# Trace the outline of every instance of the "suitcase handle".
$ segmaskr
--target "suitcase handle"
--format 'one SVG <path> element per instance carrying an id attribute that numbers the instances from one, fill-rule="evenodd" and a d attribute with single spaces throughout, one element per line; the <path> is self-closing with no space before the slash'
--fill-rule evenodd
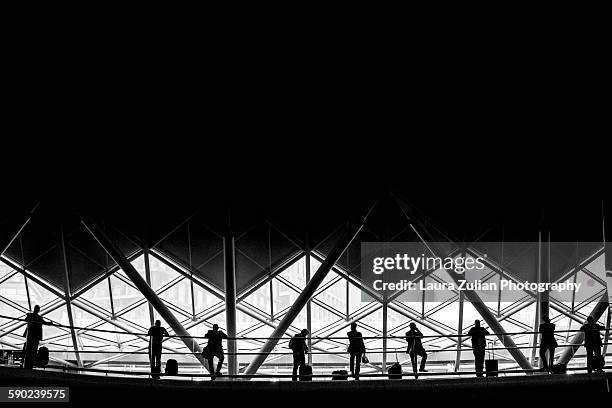
<path id="1" fill-rule="evenodd" d="M 489 341 L 490 348 L 489 346 L 488 355 L 489 359 L 494 359 L 495 359 L 495 355 L 494 346 L 495 341 L 491 341 L 490 343 Z M 492 358 L 491 357 L 492 355 Z"/>

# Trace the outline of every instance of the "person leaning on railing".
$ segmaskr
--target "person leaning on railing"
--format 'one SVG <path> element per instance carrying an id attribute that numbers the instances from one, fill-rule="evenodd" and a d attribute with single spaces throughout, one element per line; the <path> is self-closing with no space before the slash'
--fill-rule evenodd
<path id="1" fill-rule="evenodd" d="M 347 336 L 349 340 L 348 352 L 350 355 L 350 369 L 351 373 L 355 380 L 359 380 L 360 367 L 361 363 L 362 356 L 364 355 L 366 350 L 362 334 L 357 331 L 357 323 L 351 323 L 351 331 L 347 332 Z"/>
<path id="2" fill-rule="evenodd" d="M 585 325 L 582 326 L 580 330 L 585 332 L 584 341 L 587 357 L 587 367 L 589 374 L 594 370 L 598 372 L 603 372 L 604 359 L 601 352 L 602 342 L 600 332 L 604 327 L 596 323 L 593 317 L 589 316 Z"/>

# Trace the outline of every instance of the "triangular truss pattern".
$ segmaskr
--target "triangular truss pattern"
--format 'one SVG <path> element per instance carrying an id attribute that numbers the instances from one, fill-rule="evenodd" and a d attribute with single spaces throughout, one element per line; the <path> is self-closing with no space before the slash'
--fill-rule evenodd
<path id="1" fill-rule="evenodd" d="M 344 336 L 352 322 L 357 322 L 366 340 L 370 361 L 369 369 L 380 370 L 392 359 L 406 362 L 404 334 L 410 322 L 417 322 L 425 335 L 442 335 L 437 338 L 426 338 L 423 342 L 431 353 L 431 362 L 446 363 L 471 358 L 471 352 L 459 348 L 470 346 L 466 337 L 459 342 L 457 335 L 469 331 L 476 319 L 484 320 L 473 305 L 465 300 L 461 308 L 459 294 L 447 292 L 436 297 L 407 298 L 399 294 L 386 301 L 363 285 L 358 273 L 359 265 L 347 258 L 334 266 L 266 361 L 267 368 L 289 364 L 288 338 L 303 328 L 310 328 L 313 361 L 346 366 L 346 340 L 328 338 Z M 75 361 L 75 348 L 82 353 L 83 364 L 88 367 L 106 364 L 146 363 L 147 329 L 159 316 L 123 271 L 115 267 L 97 275 L 70 297 L 77 344 L 73 344 L 69 329 L 54 327 L 46 328 L 44 344 L 55 351 L 62 351 L 67 361 Z M 244 231 L 240 237 L 261 237 L 258 246 L 238 239 L 237 253 L 243 263 L 237 297 L 237 336 L 251 337 L 237 342 L 240 366 L 248 364 L 259 349 L 293 304 L 326 257 L 315 245 L 310 256 L 276 227 L 270 228 L 260 223 Z M 221 242 L 220 237 L 203 225 L 187 223 L 172 232 L 156 247 L 133 254 L 131 263 L 157 295 L 193 336 L 202 337 L 213 324 L 225 327 L 226 321 L 223 281 L 208 271 L 217 269 L 222 259 L 218 245 L 206 249 L 205 256 L 195 259 L 191 251 L 193 242 L 199 246 L 209 235 Z M 0 314 L 21 319 L 35 304 L 41 305 L 44 317 L 65 326 L 69 322 L 64 291 L 3 258 L 0 269 Z M 590 286 L 592 294 L 587 298 L 569 300 L 550 294 L 550 317 L 559 330 L 578 328 L 590 313 L 594 303 L 607 289 L 603 254 L 573 272 L 564 274 L 562 280 L 574 280 Z M 508 300 L 498 293 L 485 298 L 485 306 L 507 332 L 532 331 L 536 317 L 536 301 L 533 293 L 524 290 L 519 299 Z M 2 346 L 20 349 L 24 323 L 0 319 L 0 338 Z M 497 281 L 501 277 L 518 279 L 512 268 L 512 259 L 503 265 L 491 264 L 477 274 L 466 274 L 468 280 Z M 534 335 L 515 335 L 512 339 L 530 355 L 536 345 Z M 431 271 L 423 279 L 430 282 L 453 282 L 445 269 Z M 177 255 L 170 253 L 183 234 L 190 240 L 189 249 Z M 171 339 L 164 343 L 168 351 L 187 353 L 185 345 L 177 339 Z M 264 242 L 287 240 L 275 254 Z M 513 362 L 512 355 L 501 349 L 497 358 Z M 394 236 L 404 237 L 407 227 L 398 225 Z M 195 361 L 192 356 L 181 355 L 184 361 Z M 558 334 L 559 341 L 567 341 L 568 335 Z M 369 236 L 376 237 L 376 233 L 368 230 Z M 382 336 L 395 336 L 384 341 Z"/>

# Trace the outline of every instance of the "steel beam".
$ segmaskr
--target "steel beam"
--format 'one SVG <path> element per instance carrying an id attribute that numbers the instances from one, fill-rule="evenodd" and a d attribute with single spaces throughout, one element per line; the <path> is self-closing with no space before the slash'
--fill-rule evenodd
<path id="1" fill-rule="evenodd" d="M 35 211 L 38 206 L 38 202 L 31 211 L 26 215 L 25 219 L 20 219 L 17 221 L 11 222 L 8 228 L 8 235 L 3 238 L 0 238 L 0 257 L 8 249 L 23 230 L 31 220 Z"/>
<path id="2" fill-rule="evenodd" d="M 569 343 L 573 347 L 565 347 L 563 352 L 558 360 L 558 364 L 567 364 L 572 358 L 582 344 L 584 340 L 584 332 L 577 332 L 572 338 Z M 590 314 L 595 320 L 597 322 L 601 316 L 605 313 L 609 306 L 608 294 L 604 293 Z"/>
<path id="3" fill-rule="evenodd" d="M 319 286 L 361 230 L 373 208 L 371 208 L 364 218 L 358 222 L 351 223 L 329 254 L 312 277 L 286 314 L 276 327 L 269 339 L 260 350 L 260 354 L 256 355 L 245 371 L 245 374 L 251 375 L 256 373 L 267 357 L 277 344 L 279 338 L 283 336 L 292 323 L 316 291 Z"/>
<path id="4" fill-rule="evenodd" d="M 312 351 L 312 302 L 309 298 L 306 305 L 307 317 L 307 329 L 309 332 L 307 343 L 308 349 Z M 306 283 L 310 282 L 311 276 L 311 255 L 310 250 L 309 239 L 310 238 L 306 237 L 306 246 L 305 265 Z M 312 366 L 312 354 L 308 352 L 308 364 Z M 271 297 L 271 303 L 274 301 Z"/>
<path id="5" fill-rule="evenodd" d="M 147 285 L 152 288 L 150 270 L 150 265 L 149 252 L 148 248 L 146 248 L 143 255 L 145 271 L 145 277 Z M 155 325 L 154 324 L 154 319 L 155 321 L 154 315 L 153 308 L 150 302 L 148 302 L 148 306 L 150 322 L 151 326 Z"/>
<path id="6" fill-rule="evenodd" d="M 181 339 L 190 351 L 191 350 L 205 368 L 207 364 L 201 354 L 201 348 L 198 343 L 194 340 L 178 320 L 171 312 L 142 277 L 121 251 L 104 232 L 92 218 L 86 217 L 82 217 L 81 222 L 109 255 L 120 267 L 159 314 L 170 326 L 178 336 L 182 336 Z"/>
<path id="7" fill-rule="evenodd" d="M 63 226 L 60 227 L 59 241 L 64 267 L 65 276 L 64 283 L 67 312 L 75 356 L 78 367 L 82 367 L 82 362 L 80 356 L 76 334 L 74 329 L 74 325 L 71 302 L 71 265 L 65 242 L 65 238 L 63 228 Z"/>
<path id="8" fill-rule="evenodd" d="M 237 352 L 235 336 L 236 338 L 236 281 L 235 258 L 235 238 L 229 233 L 223 238 L 224 258 L 224 268 L 225 272 L 224 276 L 225 292 L 226 318 L 226 324 L 227 334 L 229 338 L 227 341 L 228 351 L 228 373 L 235 376 L 238 372 L 238 359 L 235 353 Z"/>
<path id="9" fill-rule="evenodd" d="M 459 299 L 458 323 L 458 334 L 459 336 L 457 340 L 457 350 L 455 362 L 455 367 L 454 372 L 458 372 L 460 368 L 461 358 L 462 336 L 463 332 L 463 325 L 464 301 L 464 297 L 462 292 L 460 292 Z"/>

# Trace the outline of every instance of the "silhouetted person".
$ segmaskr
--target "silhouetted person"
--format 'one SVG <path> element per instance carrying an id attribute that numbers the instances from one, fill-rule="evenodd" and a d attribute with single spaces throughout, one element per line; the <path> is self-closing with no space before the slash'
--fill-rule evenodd
<path id="1" fill-rule="evenodd" d="M 419 372 L 427 372 L 425 366 L 427 358 L 427 354 L 424 349 L 422 345 L 421 339 L 423 335 L 418 329 L 415 323 L 410 323 L 410 330 L 406 334 L 406 340 L 408 343 L 407 352 L 410 356 L 415 376 L 415 378 L 418 378 L 417 369 L 417 356 L 421 356 L 421 362 Z"/>
<path id="2" fill-rule="evenodd" d="M 547 371 L 551 369 L 551 368 L 554 363 L 554 353 L 555 349 L 558 345 L 555 338 L 554 334 L 555 330 L 555 324 L 551 323 L 548 316 L 543 317 L 544 323 L 540 324 L 539 328 L 540 336 L 540 359 L 542 363 L 542 369 Z M 549 352 L 548 359 L 546 354 L 547 350 Z"/>
<path id="3" fill-rule="evenodd" d="M 361 333 L 357 331 L 357 324 L 352 322 L 351 326 L 351 330 L 346 334 L 349 339 L 349 345 L 347 350 L 350 355 L 350 370 L 353 377 L 358 381 L 359 378 L 361 359 L 366 350 L 364 342 Z"/>
<path id="4" fill-rule="evenodd" d="M 486 340 L 485 336 L 490 334 L 486 329 L 480 326 L 480 320 L 475 320 L 474 327 L 468 331 L 467 335 L 471 337 L 471 341 L 472 349 L 474 355 L 475 361 L 475 369 L 477 377 L 482 377 L 483 373 L 486 345 Z"/>
<path id="5" fill-rule="evenodd" d="M 42 325 L 47 324 L 39 314 L 40 308 L 37 304 L 33 310 L 33 312 L 27 314 L 25 320 L 27 323 L 27 327 L 23 337 L 26 337 L 26 342 L 24 346 L 24 350 L 23 367 L 30 370 L 35 364 L 39 343 L 43 338 Z"/>
<path id="6" fill-rule="evenodd" d="M 301 367 L 306 365 L 305 358 L 305 354 L 309 351 L 306 342 L 306 338 L 310 332 L 306 329 L 303 329 L 300 333 L 296 334 L 289 342 L 289 347 L 293 353 L 293 362 L 292 381 L 297 381 L 298 372 Z"/>
<path id="7" fill-rule="evenodd" d="M 151 370 L 152 373 L 161 373 L 161 368 L 162 342 L 164 336 L 169 337 L 168 333 L 165 328 L 161 327 L 161 323 L 160 320 L 156 320 L 155 325 L 150 328 L 148 332 L 149 340 L 149 354 Z M 152 375 L 153 378 L 159 378 L 159 375 Z"/>
<path id="8" fill-rule="evenodd" d="M 219 326 L 216 324 L 214 324 L 211 331 L 210 329 L 204 337 L 209 339 L 207 345 L 209 352 L 208 360 L 209 370 L 211 374 L 211 379 L 214 380 L 217 376 L 221 376 L 221 370 L 224 359 L 224 352 L 222 344 L 222 339 L 227 339 L 227 335 L 223 332 L 219 330 Z M 214 357 L 218 357 L 218 362 L 216 370 L 213 373 L 214 361 Z"/>
<path id="9" fill-rule="evenodd" d="M 595 365 L 594 363 L 601 359 L 601 351 L 602 343 L 600 335 L 600 330 L 605 328 L 604 327 L 596 323 L 593 317 L 589 316 L 586 324 L 579 329 L 585 333 L 584 341 L 587 357 L 587 368 L 589 373 L 591 373 Z M 603 372 L 600 366 L 595 367 L 595 371 L 599 372 Z"/>

